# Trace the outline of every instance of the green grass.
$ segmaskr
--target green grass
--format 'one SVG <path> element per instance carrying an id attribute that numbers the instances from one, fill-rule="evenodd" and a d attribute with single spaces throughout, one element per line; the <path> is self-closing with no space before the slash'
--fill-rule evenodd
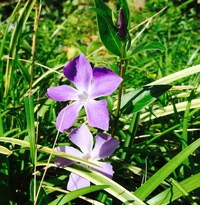
<path id="1" fill-rule="evenodd" d="M 200 41 L 199 34 L 200 30 L 198 6 L 190 0 L 180 3 L 180 1 L 148 0 L 143 11 L 134 11 L 132 0 L 128 1 L 131 15 L 130 32 L 132 40 L 145 28 L 131 46 L 132 50 L 137 46 L 146 41 L 159 41 L 167 50 L 146 50 L 132 56 L 126 69 L 124 80 L 123 95 L 146 85 L 169 84 L 172 88 L 150 104 L 142 102 L 145 107 L 139 112 L 135 113 L 131 106 L 120 116 L 115 136 L 122 142 L 111 158 L 107 159 L 112 165 L 115 173 L 112 181 L 94 171 L 90 172 L 78 165 L 62 169 L 55 167 L 53 157 L 59 153 L 52 153 L 52 148 L 56 138 L 58 137 L 57 144 L 71 144 L 67 137 L 70 130 L 58 135 L 55 126 L 57 114 L 66 104 L 53 101 L 45 97 L 47 87 L 70 83 L 62 76 L 62 69 L 69 61 L 80 53 L 84 53 L 92 64 L 98 66 L 106 66 L 117 72 L 118 68 L 119 58 L 108 52 L 100 41 L 95 13 L 89 9 L 94 6 L 93 0 L 67 1 L 48 1 L 44 0 L 35 4 L 35 1 L 22 1 L 7 3 L 0 3 L 0 131 L 0 200 L 2 204 L 33 204 L 38 189 L 42 180 L 37 204 L 62 204 L 64 200 L 68 205 L 77 204 L 90 204 L 89 199 L 95 200 L 96 204 L 116 205 L 121 204 L 200 204 L 199 194 L 200 180 L 199 176 L 200 166 L 199 162 L 200 110 L 200 90 L 199 86 L 200 78 L 199 70 L 200 64 Z M 75 191 L 67 195 L 66 186 L 70 172 L 78 173 L 90 180 L 93 184 L 98 186 Z M 113 121 L 116 107 L 117 91 L 112 95 L 113 107 L 110 101 L 111 117 Z M 81 113 L 79 120 L 75 123 L 74 127 L 79 126 L 85 119 Z M 164 11 L 150 19 L 165 6 L 168 6 Z M 108 4 L 112 9 L 116 1 L 112 0 Z M 14 22 L 18 22 L 12 30 L 7 30 Z M 145 19 L 149 19 L 148 27 L 146 22 L 139 26 Z M 49 160 L 49 169 L 43 169 Z M 36 36 L 34 32 L 34 27 L 38 25 Z M 95 128 L 90 128 L 93 133 L 97 132 Z M 82 160 L 74 158 L 78 163 Z M 110 128 L 108 134 L 112 133 Z M 44 172 L 46 177 L 42 178 Z M 86 194 L 86 198 L 82 197 Z"/>

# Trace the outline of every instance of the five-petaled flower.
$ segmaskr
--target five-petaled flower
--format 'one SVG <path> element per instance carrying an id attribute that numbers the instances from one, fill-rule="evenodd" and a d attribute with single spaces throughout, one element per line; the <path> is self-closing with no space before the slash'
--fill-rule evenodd
<path id="1" fill-rule="evenodd" d="M 60 111 L 57 118 L 56 127 L 60 132 L 64 132 L 72 126 L 76 120 L 78 116 L 80 109 L 84 106 L 86 112 L 88 123 L 90 126 L 99 128 L 104 130 L 108 130 L 109 124 L 109 115 L 107 105 L 107 103 L 105 99 L 97 101 L 93 99 L 112 94 L 118 87 L 122 80 L 117 74 L 110 70 L 105 67 L 100 68 L 96 67 L 92 68 L 90 64 L 87 60 L 83 54 L 81 54 L 72 60 L 64 67 L 63 72 L 66 78 L 67 78 L 75 85 L 76 89 L 68 85 L 63 85 L 56 87 L 52 87 L 47 90 L 47 96 L 52 99 L 58 101 L 66 101 L 70 100 L 74 101 L 74 102 Z"/>
<path id="2" fill-rule="evenodd" d="M 72 130 L 69 135 L 69 139 L 78 147 L 80 148 L 80 152 L 79 150 L 69 146 L 62 146 L 54 148 L 58 151 L 64 152 L 95 163 L 101 167 L 101 168 L 91 167 L 96 171 L 100 172 L 110 178 L 112 178 L 114 172 L 111 165 L 107 162 L 101 162 L 97 160 L 99 160 L 108 157 L 113 154 L 114 150 L 118 147 L 119 143 L 119 141 L 103 133 L 98 133 L 96 136 L 95 144 L 93 148 L 93 137 L 87 126 L 83 123 L 81 126 Z M 80 188 L 85 187 L 90 185 L 89 181 L 73 173 L 71 173 L 69 177 L 69 180 L 67 185 L 67 189 L 71 191 Z M 73 161 L 69 160 L 68 159 L 56 156 L 55 158 L 55 162 L 57 166 L 67 166 L 73 163 Z"/>

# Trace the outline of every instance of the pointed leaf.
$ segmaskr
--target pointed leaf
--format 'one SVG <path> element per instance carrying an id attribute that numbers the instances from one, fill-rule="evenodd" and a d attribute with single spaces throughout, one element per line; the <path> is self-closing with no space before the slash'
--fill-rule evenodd
<path id="1" fill-rule="evenodd" d="M 166 204 L 170 204 L 175 200 L 183 196 L 183 193 L 175 186 L 173 186 L 158 194 L 146 202 L 149 204 L 155 205 Z M 183 187 L 185 191 L 186 189 L 188 193 L 200 187 L 200 173 L 198 173 L 196 174 L 191 176 L 184 180 L 180 182 L 179 181 L 179 185 Z"/>
<path id="2" fill-rule="evenodd" d="M 166 164 L 160 169 L 150 178 L 140 187 L 133 193 L 142 200 L 143 200 L 147 197 L 164 181 L 180 164 L 192 153 L 200 146 L 200 139 L 198 139 L 195 141 L 187 147 L 180 152 Z"/>
<path id="3" fill-rule="evenodd" d="M 109 26 L 115 30 L 116 29 L 113 23 L 112 19 L 108 13 L 104 10 L 99 8 L 91 8 L 89 9 L 95 12 L 103 18 L 109 25 Z"/>
<path id="4" fill-rule="evenodd" d="M 27 123 L 28 136 L 29 138 L 28 137 L 30 144 L 30 154 L 33 165 L 35 161 L 36 142 L 35 135 L 35 126 L 34 122 L 35 124 L 34 115 L 34 101 L 33 96 L 29 97 L 24 98 L 25 106 L 26 119 Z"/>
<path id="5" fill-rule="evenodd" d="M 128 57 L 128 58 L 132 56 L 133 55 L 134 55 L 143 51 L 150 50 L 166 50 L 166 49 L 161 43 L 157 42 L 156 42 L 152 41 L 154 42 L 144 42 L 137 46 L 127 55 Z"/>
<path id="6" fill-rule="evenodd" d="M 76 190 L 68 193 L 63 197 L 63 195 L 62 195 L 55 200 L 48 204 L 51 205 L 56 205 L 54 204 L 61 205 L 66 204 L 66 203 L 71 201 L 72 200 L 84 195 L 90 193 L 101 190 L 105 189 L 109 187 L 108 185 L 93 185 L 91 186 L 79 189 Z"/>
<path id="7" fill-rule="evenodd" d="M 96 8 L 99 9 L 101 9 L 97 11 L 103 10 L 107 13 L 106 17 L 110 19 L 105 20 L 105 18 L 101 16 L 102 15 L 102 11 L 101 14 L 100 16 L 97 12 L 97 18 L 99 33 L 101 40 L 105 47 L 112 53 L 118 56 L 121 56 L 121 41 L 118 36 L 117 33 L 118 32 L 114 29 L 115 25 L 111 26 L 112 25 L 108 24 L 108 20 L 110 23 L 112 20 L 112 10 L 101 0 L 94 0 Z"/>
<path id="8" fill-rule="evenodd" d="M 73 156 L 74 155 L 66 154 L 66 153 L 54 150 L 53 150 L 50 148 L 40 145 L 37 144 L 37 151 L 39 152 L 43 152 L 48 154 L 52 154 L 56 156 L 58 156 L 69 159 L 75 162 L 79 162 L 88 166 L 99 167 L 101 167 L 100 166 L 94 163 L 87 160 L 85 160 L 81 158 Z M 0 142 L 11 143 L 16 144 L 23 147 L 30 148 L 30 143 L 26 141 L 18 139 L 5 137 L 0 137 Z"/>
<path id="9" fill-rule="evenodd" d="M 74 173 L 88 180 L 97 185 L 106 185 L 109 187 L 104 190 L 115 197 L 117 197 L 120 201 L 125 202 L 129 202 L 126 204 L 139 205 L 145 205 L 145 203 L 138 198 L 132 193 L 130 192 L 119 184 L 117 183 L 113 180 L 96 171 L 86 167 L 79 164 L 73 164 L 64 168 L 66 170 Z M 38 166 L 45 166 L 45 164 L 43 163 L 38 163 Z M 53 164 L 49 164 L 49 166 L 51 166 L 55 167 L 57 165 Z"/>
<path id="10" fill-rule="evenodd" d="M 12 153 L 12 151 L 11 151 L 5 147 L 4 146 L 0 146 L 0 154 L 9 155 L 13 154 Z"/>
<path id="11" fill-rule="evenodd" d="M 167 49 L 159 42 L 151 41 L 153 42 L 149 42 L 145 47 L 145 50 L 162 50 L 163 51 Z"/>
<path id="12" fill-rule="evenodd" d="M 153 102 L 160 96 L 170 89 L 173 86 L 167 85 L 156 85 L 152 86 L 145 86 L 144 88 L 132 91 L 128 93 L 122 98 L 121 107 L 122 112 L 126 112 L 125 113 L 132 111 L 130 112 L 137 112 L 139 111 L 148 105 Z"/>

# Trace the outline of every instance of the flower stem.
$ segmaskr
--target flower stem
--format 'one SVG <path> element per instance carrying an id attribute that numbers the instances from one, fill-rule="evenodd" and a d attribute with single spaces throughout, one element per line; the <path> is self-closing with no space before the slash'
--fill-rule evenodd
<path id="1" fill-rule="evenodd" d="M 117 125 L 120 115 L 120 108 L 122 95 L 123 87 L 123 80 L 120 85 L 119 86 L 118 96 L 117 107 L 116 111 L 115 118 L 112 130 L 112 137 L 114 137 L 116 132 Z M 122 79 L 124 78 L 125 69 L 127 64 L 125 58 L 124 60 L 125 56 L 125 43 L 122 43 L 122 53 L 120 62 L 119 66 L 119 70 L 120 76 Z"/>

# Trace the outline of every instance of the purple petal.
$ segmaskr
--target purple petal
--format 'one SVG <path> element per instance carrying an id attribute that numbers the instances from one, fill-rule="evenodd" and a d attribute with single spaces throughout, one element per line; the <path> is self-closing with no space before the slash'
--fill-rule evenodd
<path id="1" fill-rule="evenodd" d="M 88 91 L 92 78 L 92 68 L 90 64 L 87 60 L 83 54 L 81 54 L 72 60 L 67 64 L 63 70 L 64 75 L 77 87 L 79 91 Z"/>
<path id="2" fill-rule="evenodd" d="M 93 166 L 93 169 L 97 171 L 110 178 L 112 178 L 114 173 L 112 166 L 112 165 L 107 162 L 92 161 L 95 163 L 99 165 L 100 167 L 101 165 L 101 168 L 97 168 L 96 167 L 94 168 Z"/>
<path id="3" fill-rule="evenodd" d="M 112 137 L 102 133 L 98 133 L 96 137 L 96 141 L 95 146 L 92 152 L 92 154 L 93 160 L 97 160 L 105 158 L 111 156 L 115 150 L 118 146 L 119 145 L 119 141 Z"/>
<path id="4" fill-rule="evenodd" d="M 46 92 L 47 97 L 48 97 L 54 100 L 59 101 L 76 100 L 78 99 L 78 96 L 79 92 L 75 89 L 67 85 L 60 85 L 62 86 L 52 87 L 47 89 L 47 94 Z"/>
<path id="5" fill-rule="evenodd" d="M 79 147 L 84 154 L 90 154 L 92 150 L 93 144 L 93 137 L 87 126 L 84 124 L 81 125 L 81 126 L 72 130 L 69 135 L 69 139 L 77 146 Z"/>
<path id="6" fill-rule="evenodd" d="M 90 97 L 94 99 L 102 96 L 106 96 L 112 94 L 117 88 L 122 81 L 122 78 L 112 71 L 104 67 L 105 68 L 101 68 L 95 67 L 93 70 L 93 78 L 91 90 Z"/>
<path id="7" fill-rule="evenodd" d="M 82 153 L 78 150 L 72 147 L 68 146 L 58 146 L 60 147 L 55 147 L 55 150 L 69 154 L 80 158 L 82 157 Z M 55 164 L 58 166 L 67 166 L 73 163 L 73 161 L 65 158 L 59 157 L 61 156 L 55 156 Z"/>
<path id="8" fill-rule="evenodd" d="M 103 130 L 108 130 L 109 124 L 109 115 L 108 111 L 107 104 L 106 100 L 94 101 L 96 100 L 89 100 L 84 106 L 86 110 L 87 120 L 88 118 L 88 123 L 91 127 L 95 127 L 99 128 Z"/>
<path id="9" fill-rule="evenodd" d="M 75 102 L 71 104 L 65 108 L 61 110 L 59 114 L 58 115 L 56 123 L 56 127 L 58 131 L 63 132 L 64 132 L 72 126 L 76 120 L 78 116 L 80 110 L 82 106 L 82 104 L 78 102 Z"/>
<path id="10" fill-rule="evenodd" d="M 90 186 L 90 181 L 88 181 L 88 180 L 81 177 L 80 176 L 73 173 L 71 173 L 69 177 L 69 180 L 67 186 L 67 190 L 73 191 L 74 190 L 89 186 Z"/>

